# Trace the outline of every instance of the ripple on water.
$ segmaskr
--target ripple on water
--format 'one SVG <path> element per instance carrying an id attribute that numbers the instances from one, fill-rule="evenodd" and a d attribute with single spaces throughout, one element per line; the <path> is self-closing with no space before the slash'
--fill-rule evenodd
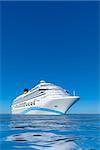
<path id="1" fill-rule="evenodd" d="M 100 148 L 99 142 L 100 144 L 99 135 L 99 125 L 98 116 L 90 115 L 77 115 L 57 116 L 33 116 L 29 115 L 24 116 L 20 115 L 16 116 L 17 115 L 9 116 L 5 115 L 7 116 L 2 116 L 0 119 L 1 120 L 0 129 L 1 131 L 0 140 L 2 143 L 2 149 L 8 149 L 6 150 L 17 149 L 23 149 L 44 150 L 99 150 Z"/>

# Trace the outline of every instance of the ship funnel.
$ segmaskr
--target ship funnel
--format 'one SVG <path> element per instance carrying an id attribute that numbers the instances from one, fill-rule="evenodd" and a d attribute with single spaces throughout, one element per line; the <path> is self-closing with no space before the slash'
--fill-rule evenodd
<path id="1" fill-rule="evenodd" d="M 27 94 L 28 93 L 28 89 L 25 88 L 24 90 L 24 94 Z"/>

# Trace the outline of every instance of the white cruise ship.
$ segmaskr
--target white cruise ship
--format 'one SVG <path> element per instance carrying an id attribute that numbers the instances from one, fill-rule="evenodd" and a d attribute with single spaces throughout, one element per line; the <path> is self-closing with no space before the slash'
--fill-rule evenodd
<path id="1" fill-rule="evenodd" d="M 40 83 L 29 91 L 27 90 L 29 89 L 24 89 L 24 94 L 23 94 L 19 96 L 15 99 L 14 100 L 12 106 L 11 105 L 12 110 L 12 114 L 32 114 L 52 115 L 58 115 L 65 114 L 74 103 L 78 100 L 79 100 L 79 96 L 75 96 L 75 92 L 74 95 L 69 94 L 67 91 L 62 88 L 51 83 L 48 83 L 42 80 Z"/>

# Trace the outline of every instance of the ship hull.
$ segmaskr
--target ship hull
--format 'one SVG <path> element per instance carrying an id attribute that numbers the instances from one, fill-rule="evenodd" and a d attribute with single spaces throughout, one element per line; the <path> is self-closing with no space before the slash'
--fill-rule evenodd
<path id="1" fill-rule="evenodd" d="M 29 106 L 21 108 L 16 108 L 12 109 L 12 114 L 24 114 L 39 115 L 61 115 L 66 114 L 69 109 L 79 98 L 78 96 L 69 96 L 65 98 L 58 98 L 48 99 L 44 100 L 46 99 L 41 100 L 41 102 L 38 102 L 38 100 L 34 106 Z"/>

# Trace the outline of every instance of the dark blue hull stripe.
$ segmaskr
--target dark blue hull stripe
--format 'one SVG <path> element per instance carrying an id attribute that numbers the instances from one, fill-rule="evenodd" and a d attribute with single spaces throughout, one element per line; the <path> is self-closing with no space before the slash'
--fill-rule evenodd
<path id="1" fill-rule="evenodd" d="M 29 108 L 21 113 L 21 114 L 25 114 L 29 112 L 30 111 L 34 110 L 45 111 L 59 114 L 61 114 L 59 115 L 65 114 L 59 111 L 46 108 L 34 107 L 30 107 L 32 108 Z"/>

